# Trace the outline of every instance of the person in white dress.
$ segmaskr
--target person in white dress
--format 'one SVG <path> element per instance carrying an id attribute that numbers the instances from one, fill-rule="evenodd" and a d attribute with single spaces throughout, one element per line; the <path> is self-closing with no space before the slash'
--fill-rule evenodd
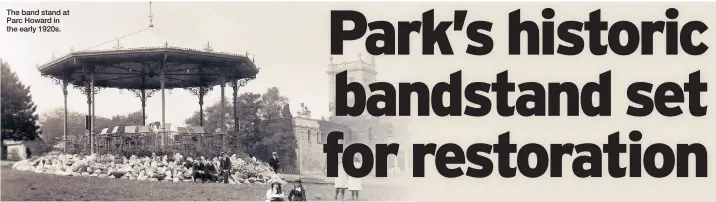
<path id="1" fill-rule="evenodd" d="M 354 200 L 358 200 L 359 198 L 359 193 L 362 189 L 362 178 L 350 177 L 348 185 L 348 189 L 351 193 L 351 199 Z M 360 168 L 361 164 L 361 160 L 358 158 L 354 158 L 354 164 L 355 168 Z"/>
<path id="2" fill-rule="evenodd" d="M 273 182 L 270 187 L 266 192 L 267 202 L 276 201 L 285 201 L 284 195 L 281 187 L 281 183 L 279 182 Z"/>
<path id="3" fill-rule="evenodd" d="M 341 198 L 342 201 L 344 198 L 345 192 L 348 188 L 348 180 L 349 182 L 348 176 L 345 172 L 343 166 L 341 158 L 339 158 L 338 171 L 338 177 L 335 178 L 335 184 L 334 182 L 335 188 L 335 195 L 334 200 L 338 201 L 338 196 L 340 192 Z"/>

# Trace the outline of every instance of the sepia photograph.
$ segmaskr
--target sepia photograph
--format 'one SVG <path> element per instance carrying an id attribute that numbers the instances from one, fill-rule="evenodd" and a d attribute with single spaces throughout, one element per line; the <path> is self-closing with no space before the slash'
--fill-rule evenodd
<path id="1" fill-rule="evenodd" d="M 376 177 L 354 178 L 342 173 L 337 177 L 328 177 L 323 146 L 330 131 L 344 132 L 344 145 L 358 142 L 370 144 L 392 141 L 401 132 L 395 121 L 373 117 L 332 117 L 335 95 L 334 74 L 349 70 L 352 79 L 362 82 L 374 82 L 379 71 L 372 56 L 355 54 L 340 62 L 328 54 L 310 53 L 311 49 L 295 43 L 304 36 L 295 36 L 289 44 L 280 38 L 298 27 L 279 17 L 272 18 L 265 11 L 288 8 L 248 2 L 201 3 L 181 2 L 103 2 L 57 3 L 8 3 L 7 15 L 17 20 L 19 30 L 31 23 L 57 22 L 53 27 L 59 32 L 25 37 L 23 42 L 4 46 L 0 60 L 2 67 L 2 200 L 92 200 L 123 201 L 134 200 L 163 201 L 219 200 L 228 201 L 282 201 L 399 200 L 400 185 Z M 389 159 L 391 176 L 398 176 L 406 170 L 405 159 Z M 273 28 L 279 22 L 290 30 Z M 361 156 L 356 156 L 351 164 L 360 164 Z M 261 19 L 271 21 L 275 25 L 263 24 Z M 26 32 L 41 32 L 30 26 Z M 309 59 L 304 59 L 303 51 L 309 51 Z M 27 51 L 14 52 L 12 48 L 21 48 Z"/>

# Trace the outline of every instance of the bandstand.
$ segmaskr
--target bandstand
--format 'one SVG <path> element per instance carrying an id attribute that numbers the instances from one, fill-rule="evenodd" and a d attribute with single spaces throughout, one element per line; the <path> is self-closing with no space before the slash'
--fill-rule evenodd
<path id="1" fill-rule="evenodd" d="M 220 150 L 226 151 L 228 146 L 226 126 L 223 115 L 221 121 L 221 127 L 215 131 L 203 131 L 203 107 L 205 95 L 215 86 L 220 86 L 222 114 L 225 112 L 225 88 L 227 84 L 233 89 L 234 123 L 237 124 L 236 105 L 238 88 L 255 78 L 259 71 L 252 58 L 245 54 L 214 52 L 209 44 L 202 50 L 174 47 L 165 43 L 158 47 L 118 48 L 107 50 L 94 50 L 74 51 L 64 56 L 38 67 L 42 75 L 51 78 L 61 85 L 64 97 L 64 152 L 77 152 L 77 147 L 89 147 L 89 153 L 114 153 L 119 154 L 138 153 L 171 152 L 217 154 Z M 101 88 L 111 88 L 133 91 L 141 103 L 143 120 L 140 126 L 116 126 L 96 132 L 94 125 L 94 98 Z M 199 126 L 180 127 L 174 132 L 165 121 L 166 103 L 165 91 L 170 89 L 186 89 L 199 98 L 200 120 Z M 68 138 L 67 121 L 67 96 L 69 87 L 77 88 L 83 92 L 87 100 L 87 134 L 74 134 L 74 139 Z M 154 130 L 146 125 L 146 100 L 158 91 L 161 95 L 162 111 L 161 125 Z M 88 143 L 70 145 L 84 140 Z M 212 150 L 201 149 L 208 147 Z"/>

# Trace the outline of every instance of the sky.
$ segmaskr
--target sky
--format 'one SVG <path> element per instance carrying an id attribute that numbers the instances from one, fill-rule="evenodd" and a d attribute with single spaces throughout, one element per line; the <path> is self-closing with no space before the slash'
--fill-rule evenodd
<path id="1" fill-rule="evenodd" d="M 9 33 L 2 31 L 0 57 L 10 65 L 24 84 L 30 86 L 31 94 L 40 114 L 63 107 L 61 86 L 53 83 L 51 79 L 42 77 L 36 67 L 51 60 L 53 56 L 60 57 L 72 51 L 98 46 L 91 49 L 110 49 L 119 43 L 125 48 L 163 45 L 165 42 L 173 46 L 202 49 L 209 43 L 215 51 L 237 53 L 250 53 L 261 70 L 256 79 L 238 91 L 264 93 L 268 87 L 278 87 L 283 95 L 289 98 L 292 112 L 296 113 L 305 102 L 315 119 L 328 114 L 328 78 L 327 74 L 329 59 L 329 31 L 309 30 L 304 27 L 329 27 L 321 25 L 304 23 L 328 23 L 329 12 L 321 12 L 323 8 L 305 4 L 279 3 L 184 3 L 153 2 L 152 10 L 154 28 L 116 41 L 112 40 L 148 27 L 150 10 L 148 2 L 104 3 L 16 3 L 1 7 L 28 10 L 41 9 L 54 10 L 61 9 L 70 11 L 70 16 L 59 16 L 61 33 Z M 96 97 L 96 115 L 105 117 L 127 114 L 141 109 L 141 102 L 130 92 L 104 88 Z M 199 108 L 198 98 L 181 89 L 175 89 L 166 93 L 166 122 L 175 126 L 180 125 Z M 68 96 L 68 109 L 86 114 L 87 109 L 86 100 L 79 90 L 71 89 Z M 147 102 L 148 122 L 161 120 L 161 93 L 156 93 Z M 205 106 L 219 101 L 220 95 L 218 86 L 205 97 Z M 335 56 L 334 62 L 358 60 L 358 52 L 349 55 L 349 50 L 345 56 Z M 288 12 L 301 16 L 303 24 L 275 13 Z M 232 88 L 225 89 L 227 99 L 231 99 Z M 8 14 L 3 8 L 2 17 L 6 18 Z"/>

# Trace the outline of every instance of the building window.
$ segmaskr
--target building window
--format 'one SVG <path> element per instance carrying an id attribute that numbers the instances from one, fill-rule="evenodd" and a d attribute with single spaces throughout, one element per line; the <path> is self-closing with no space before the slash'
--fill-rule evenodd
<path id="1" fill-rule="evenodd" d="M 319 130 L 318 132 L 317 130 L 316 137 L 316 143 L 321 144 L 322 144 L 321 140 L 322 136 L 322 132 Z"/>
<path id="2" fill-rule="evenodd" d="M 307 130 L 307 135 L 308 139 L 307 137 L 308 144 L 309 143 L 313 142 L 311 140 L 311 132 L 310 128 L 308 129 Z"/>

